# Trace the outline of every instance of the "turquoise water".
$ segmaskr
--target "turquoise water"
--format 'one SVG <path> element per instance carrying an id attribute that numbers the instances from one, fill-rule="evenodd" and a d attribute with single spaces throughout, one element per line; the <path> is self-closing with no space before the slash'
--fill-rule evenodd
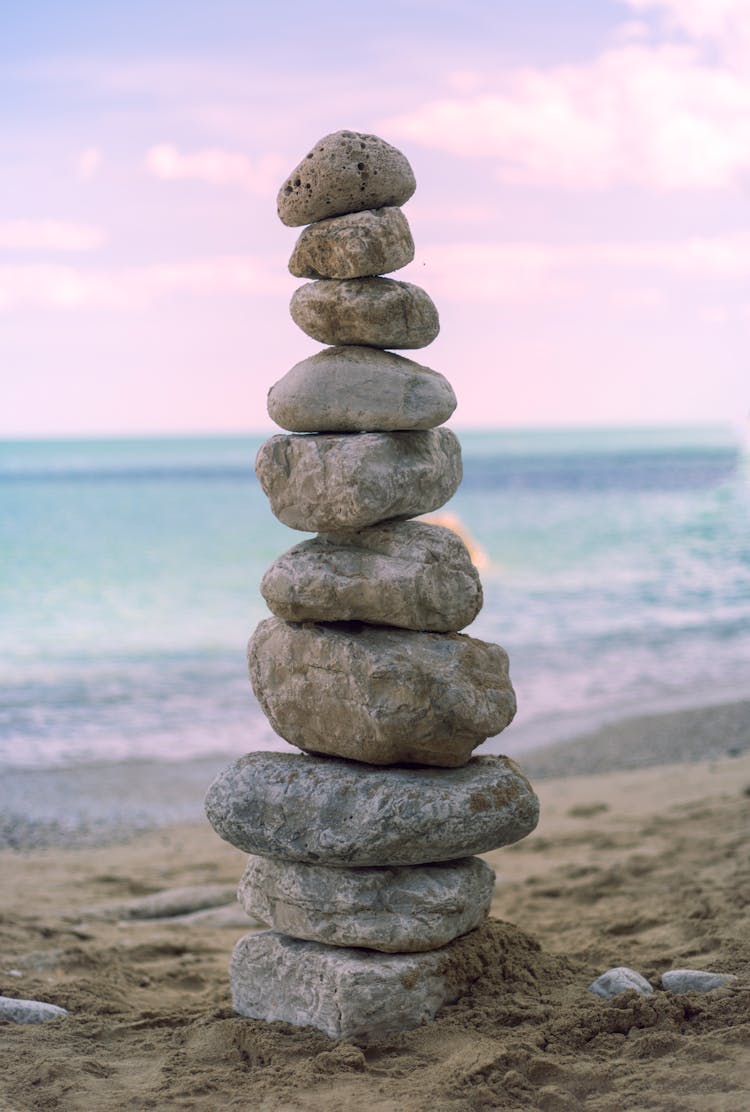
<path id="1" fill-rule="evenodd" d="M 260 437 L 0 443 L 0 765 L 36 768 L 96 760 L 175 759 L 284 746 L 266 724 L 245 678 L 244 645 L 255 624 L 267 613 L 257 587 L 267 565 L 282 551 L 304 537 L 275 521 L 251 470 Z M 750 485 L 747 458 L 735 437 L 722 429 L 503 431 L 462 434 L 465 480 L 449 506 L 489 557 L 482 574 L 486 605 L 468 633 L 502 643 L 509 652 L 520 709 L 515 724 L 484 750 L 516 752 L 629 714 L 746 696 L 750 688 Z"/>

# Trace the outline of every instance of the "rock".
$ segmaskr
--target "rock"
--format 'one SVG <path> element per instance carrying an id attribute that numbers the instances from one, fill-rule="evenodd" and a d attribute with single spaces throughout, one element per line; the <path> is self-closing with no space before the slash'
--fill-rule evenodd
<path id="1" fill-rule="evenodd" d="M 276 617 L 260 622 L 248 645 L 249 673 L 254 692 L 276 733 L 301 749 L 379 765 L 403 763 L 453 767 L 465 764 L 475 747 L 503 730 L 513 718 L 517 704 L 508 674 L 508 658 L 502 647 L 457 633 L 443 634 L 402 630 L 356 623 L 288 623 Z"/>
<path id="2" fill-rule="evenodd" d="M 91 918 L 114 920 L 146 920 L 178 917 L 209 908 L 214 908 L 234 901 L 234 890 L 230 886 L 213 884 L 193 886 L 164 890 L 134 899 L 84 909 L 82 913 Z"/>
<path id="3" fill-rule="evenodd" d="M 432 953 L 389 955 L 295 939 L 273 931 L 247 935 L 238 942 L 231 960 L 230 977 L 234 1009 L 242 1016 L 318 1028 L 333 1039 L 363 1044 L 378 1041 L 415 1027 L 433 1018 L 442 1006 L 465 994 L 472 983 L 503 961 L 504 951 L 490 924 Z"/>
<path id="4" fill-rule="evenodd" d="M 312 224 L 301 233 L 289 262 L 289 270 L 295 276 L 308 279 L 328 278 L 345 279 L 386 274 L 407 265 L 414 258 L 414 244 L 407 220 L 399 208 L 386 207 L 338 216 Z"/>
<path id="5" fill-rule="evenodd" d="M 388 519 L 413 517 L 439 507 L 454 494 L 462 478 L 460 447 L 457 438 L 447 428 L 408 432 L 314 435 L 275 435 L 262 445 L 256 458 L 255 470 L 274 514 L 289 527 L 310 532 L 344 532 L 359 529 Z"/>
<path id="6" fill-rule="evenodd" d="M 460 769 L 408 768 L 382 768 L 335 759 L 283 753 L 251 752 L 224 769 L 209 788 L 206 800 L 207 817 L 220 837 L 248 853 L 332 866 L 390 866 L 423 864 L 476 855 L 518 841 L 531 832 L 538 822 L 538 801 L 525 777 L 510 758 L 495 756 L 476 757 Z"/>
<path id="7" fill-rule="evenodd" d="M 736 975 L 686 969 L 678 969 L 665 972 L 661 977 L 662 988 L 673 993 L 686 993 L 690 992 L 705 993 L 721 988 L 737 980 Z"/>
<path id="8" fill-rule="evenodd" d="M 367 345 L 379 348 L 411 349 L 425 347 L 435 339 L 439 331 L 439 320 L 436 307 L 425 291 L 413 284 L 382 277 L 367 277 L 347 280 L 327 279 L 307 283 L 296 290 L 290 302 L 290 312 L 295 323 L 310 337 L 324 344 L 341 345 Z"/>
<path id="9" fill-rule="evenodd" d="M 291 173 L 280 189 L 277 200 L 278 215 L 285 225 L 294 227 L 311 223 L 329 217 L 371 209 L 402 205 L 412 196 L 416 187 L 414 175 L 406 157 L 398 150 L 377 136 L 346 130 L 324 136 Z"/>
<path id="10" fill-rule="evenodd" d="M 0 1021 L 8 1021 L 23 1024 L 37 1024 L 61 1018 L 68 1015 L 68 1011 L 64 1008 L 51 1004 L 34 1000 L 18 999 L 0 995 Z"/>
<path id="11" fill-rule="evenodd" d="M 609 999 L 626 991 L 633 990 L 642 995 L 650 995 L 655 991 L 646 979 L 636 971 L 627 967 L 616 967 L 607 971 L 594 980 L 588 987 L 588 991 L 593 993 L 605 999 Z"/>
<path id="12" fill-rule="evenodd" d="M 295 937 L 343 947 L 365 947 L 387 952 L 417 952 L 437 949 L 478 926 L 488 913 L 494 886 L 494 871 L 477 856 L 452 862 L 400 868 L 333 868 L 261 857 L 251 857 L 238 891 L 239 901 L 248 913 L 274 929 Z"/>
<path id="13" fill-rule="evenodd" d="M 458 631 L 474 620 L 482 605 L 482 585 L 464 542 L 449 528 L 412 521 L 380 524 L 343 536 L 320 536 L 294 546 L 271 565 L 261 581 L 261 593 L 272 612 L 288 621 L 356 621 L 419 630 L 442 632 Z"/>
<path id="14" fill-rule="evenodd" d="M 439 373 L 394 353 L 369 347 L 353 346 L 329 348 L 297 364 L 270 389 L 268 397 L 268 411 L 273 420 L 284 428 L 296 432 L 347 432 L 428 429 L 438 426 L 450 417 L 456 406 L 455 394 L 447 380 Z"/>

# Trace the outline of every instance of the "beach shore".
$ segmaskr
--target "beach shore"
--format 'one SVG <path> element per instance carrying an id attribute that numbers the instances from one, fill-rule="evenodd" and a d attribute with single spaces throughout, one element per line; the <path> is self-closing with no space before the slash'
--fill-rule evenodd
<path id="1" fill-rule="evenodd" d="M 406 1112 L 486 1109 L 576 1109 L 745 1110 L 750 1104 L 750 869 L 750 702 L 635 720 L 518 759 L 540 794 L 543 814 L 537 831 L 522 843 L 487 855 L 498 876 L 492 914 L 504 939 L 505 958 L 487 979 L 425 1027 L 367 1049 L 333 1043 L 317 1032 L 241 1019 L 230 1008 L 227 966 L 233 944 L 250 924 L 228 900 L 244 868 L 244 855 L 221 841 L 203 820 L 154 825 L 163 791 L 162 820 L 193 816 L 217 762 L 195 762 L 192 771 L 174 765 L 85 772 L 82 793 L 98 793 L 98 806 L 81 822 L 75 772 L 61 774 L 51 796 L 65 788 L 69 817 L 44 807 L 22 776 L 3 789 L 13 806 L 5 807 L 0 994 L 62 1004 L 70 1016 L 41 1026 L 0 1025 L 0 1106 L 10 1112 L 43 1109 L 107 1112 L 128 1108 L 300 1110 Z M 166 889 L 212 885 L 227 891 L 216 908 L 170 918 L 132 919 L 133 902 Z M 658 987 L 654 996 L 602 1001 L 585 991 L 593 977 L 617 964 L 635 967 Z M 672 996 L 659 988 L 659 975 L 678 966 L 735 973 L 739 981 L 712 994 Z M 28 800 L 27 824 L 13 842 L 11 815 L 22 813 Z M 107 824 L 108 802 L 119 800 L 118 822 Z M 124 806 L 131 792 L 138 807 Z"/>

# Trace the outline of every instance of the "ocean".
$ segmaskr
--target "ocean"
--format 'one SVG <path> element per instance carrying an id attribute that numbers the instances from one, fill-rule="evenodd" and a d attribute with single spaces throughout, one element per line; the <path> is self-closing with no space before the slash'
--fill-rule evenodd
<path id="1" fill-rule="evenodd" d="M 252 749 L 288 748 L 269 727 L 248 686 L 244 656 L 247 637 L 267 612 L 257 585 L 274 557 L 304 537 L 274 519 L 251 468 L 261 437 L 242 437 L 31 441 L 0 442 L 0 768 L 45 769 L 134 760 L 182 761 L 198 757 L 228 758 Z M 750 693 L 750 462 L 739 437 L 722 428 L 457 432 L 463 446 L 464 482 L 445 510 L 454 514 L 484 553 L 484 608 L 467 633 L 502 644 L 509 652 L 519 708 L 515 723 L 481 750 L 516 754 L 631 715 L 744 698 Z"/>

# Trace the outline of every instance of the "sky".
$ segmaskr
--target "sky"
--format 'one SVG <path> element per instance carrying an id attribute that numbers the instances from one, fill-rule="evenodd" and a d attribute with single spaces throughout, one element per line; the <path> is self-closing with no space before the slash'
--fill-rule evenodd
<path id="1" fill-rule="evenodd" d="M 276 215 L 275 193 L 288 174 L 322 135 L 344 128 L 378 134 L 407 154 L 418 188 L 405 208 L 416 243 L 415 261 L 393 276 L 422 286 L 438 305 L 442 332 L 429 348 L 403 353 L 448 376 L 460 401 L 453 422 L 458 427 L 644 424 L 720 422 L 743 427 L 750 411 L 750 0 L 382 0 L 378 5 L 255 0 L 95 0 L 5 0 L 0 48 L 0 437 L 259 431 L 273 428 L 264 408 L 267 391 L 292 365 L 322 349 L 293 325 L 287 303 L 298 284 L 286 267 L 299 230 L 283 227 Z"/>

